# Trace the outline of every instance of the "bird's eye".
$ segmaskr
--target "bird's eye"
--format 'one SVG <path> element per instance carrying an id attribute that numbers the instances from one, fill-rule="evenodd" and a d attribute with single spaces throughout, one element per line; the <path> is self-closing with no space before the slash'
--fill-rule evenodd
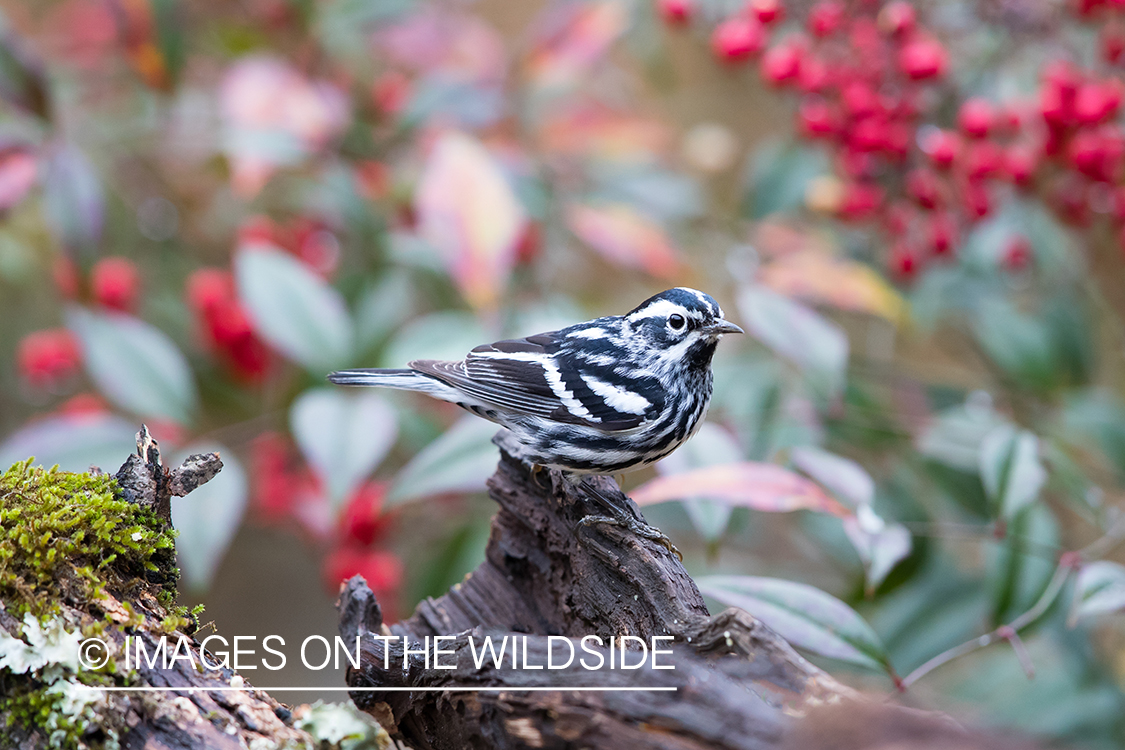
<path id="1" fill-rule="evenodd" d="M 674 314 L 668 317 L 668 325 L 674 330 L 682 330 L 686 324 L 685 318 L 682 315 Z"/>

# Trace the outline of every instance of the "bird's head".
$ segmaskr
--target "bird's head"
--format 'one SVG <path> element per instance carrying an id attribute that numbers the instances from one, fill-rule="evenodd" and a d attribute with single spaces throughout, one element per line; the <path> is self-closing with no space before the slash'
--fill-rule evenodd
<path id="1" fill-rule="evenodd" d="M 684 286 L 664 291 L 648 299 L 623 317 L 629 331 L 655 352 L 665 367 L 685 362 L 690 365 L 705 367 L 709 365 L 717 342 L 723 334 L 744 332 L 739 326 L 725 319 L 722 309 L 712 297 L 702 292 Z"/>

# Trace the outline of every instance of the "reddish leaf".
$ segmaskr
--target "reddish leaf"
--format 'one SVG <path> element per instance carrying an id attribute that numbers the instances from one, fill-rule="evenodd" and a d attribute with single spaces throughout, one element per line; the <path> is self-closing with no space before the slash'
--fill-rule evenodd
<path id="1" fill-rule="evenodd" d="M 542 87 L 571 85 L 604 58 L 612 45 L 626 29 L 628 24 L 627 4 L 610 0 L 603 2 L 575 3 L 562 7 L 556 6 L 555 15 L 548 23 L 548 31 L 537 40 L 528 61 L 529 76 Z"/>
<path id="2" fill-rule="evenodd" d="M 450 273 L 468 302 L 476 309 L 495 309 L 515 261 L 516 250 L 527 220 L 524 210 L 495 160 L 479 142 L 462 133 L 450 132 L 440 137 L 431 153 L 416 196 L 416 204 L 420 233 L 439 250 Z"/>
<path id="3" fill-rule="evenodd" d="M 847 310 L 869 313 L 897 323 L 904 313 L 904 303 L 900 295 L 873 269 L 855 261 L 834 257 L 818 250 L 788 254 L 772 261 L 759 271 L 758 279 L 760 283 L 784 295 Z"/>
<path id="4" fill-rule="evenodd" d="M 648 505 L 682 498 L 701 497 L 767 512 L 787 512 L 804 509 L 828 513 L 842 517 L 849 515 L 849 511 L 813 482 L 777 465 L 757 462 L 740 462 L 708 467 L 655 479 L 630 493 L 637 505 Z"/>
<path id="5" fill-rule="evenodd" d="M 567 212 L 567 221 L 570 228 L 581 240 L 596 250 L 608 260 L 618 265 L 642 269 L 655 276 L 669 278 L 676 276 L 681 269 L 681 263 L 664 230 L 655 222 L 622 203 L 601 207 L 577 205 L 570 207 Z"/>

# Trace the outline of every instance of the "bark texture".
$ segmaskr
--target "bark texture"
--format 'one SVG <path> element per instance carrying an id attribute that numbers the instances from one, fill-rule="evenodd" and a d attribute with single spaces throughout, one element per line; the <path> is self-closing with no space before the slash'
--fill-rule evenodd
<path id="1" fill-rule="evenodd" d="M 358 576 L 345 585 L 339 601 L 341 635 L 346 639 L 363 638 L 361 667 L 348 672 L 354 702 L 415 748 L 628 748 L 760 750 L 779 746 L 788 724 L 816 705 L 854 697 L 854 692 L 801 657 L 780 637 L 744 611 L 731 609 L 710 617 L 699 591 L 677 557 L 657 542 L 634 534 L 624 526 L 581 523 L 585 516 L 603 512 L 591 489 L 637 512 L 609 478 L 590 478 L 577 482 L 554 471 L 531 471 L 518 457 L 518 447 L 500 433 L 501 461 L 488 489 L 499 507 L 483 564 L 441 598 L 423 601 L 409 619 L 386 627 L 372 592 Z M 556 665 L 569 653 L 559 636 L 580 639 L 587 636 L 636 636 L 651 644 L 651 636 L 671 636 L 671 654 L 659 660 L 675 669 L 653 669 L 650 659 L 642 669 L 586 669 L 577 658 L 564 670 L 512 668 L 512 643 L 517 644 L 518 665 L 546 665 L 552 647 Z M 436 636 L 455 636 L 441 644 L 452 670 L 434 670 L 421 653 L 404 654 L 404 642 L 415 652 Z M 476 665 L 485 636 L 491 636 L 497 651 L 506 636 L 508 657 L 498 666 L 491 657 Z M 527 690 L 545 687 L 595 687 L 599 691 Z M 486 692 L 431 689 L 453 687 L 489 687 Z M 631 665 L 642 657 L 632 650 L 625 657 Z M 593 666 L 597 658 L 576 649 Z M 369 635 L 394 635 L 394 640 L 375 639 Z M 676 688 L 661 692 L 634 688 Z M 608 666 L 608 650 L 600 649 Z"/>

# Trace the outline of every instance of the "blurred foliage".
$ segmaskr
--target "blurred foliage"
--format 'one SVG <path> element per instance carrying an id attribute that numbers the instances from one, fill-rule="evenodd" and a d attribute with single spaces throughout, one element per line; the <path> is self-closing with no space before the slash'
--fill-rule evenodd
<path id="1" fill-rule="evenodd" d="M 405 0 L 70 0 L 6 3 L 0 30 L 0 312 L 0 467 L 28 457 L 73 470 L 119 463 L 142 419 L 172 453 L 221 449 L 227 469 L 203 495 L 174 509 L 185 584 L 205 591 L 240 523 L 284 525 L 320 552 L 326 586 L 361 572 L 394 614 L 443 589 L 477 564 L 487 536 L 488 504 L 476 501 L 496 460 L 492 425 L 420 397 L 327 388 L 323 375 L 340 366 L 400 366 L 413 357 L 458 358 L 480 342 L 541 331 L 627 309 L 665 286 L 688 285 L 713 293 L 751 336 L 720 346 L 710 421 L 690 445 L 627 485 L 677 544 L 713 601 L 745 606 L 815 658 L 868 688 L 907 687 L 918 704 L 971 708 L 979 719 L 1090 747 L 1119 747 L 1125 712 L 1125 571 L 1117 544 L 1125 534 L 1125 396 L 1121 353 L 1125 152 L 1121 115 L 1125 21 L 1112 3 L 956 2 L 649 0 L 566 0 L 526 5 Z"/>

